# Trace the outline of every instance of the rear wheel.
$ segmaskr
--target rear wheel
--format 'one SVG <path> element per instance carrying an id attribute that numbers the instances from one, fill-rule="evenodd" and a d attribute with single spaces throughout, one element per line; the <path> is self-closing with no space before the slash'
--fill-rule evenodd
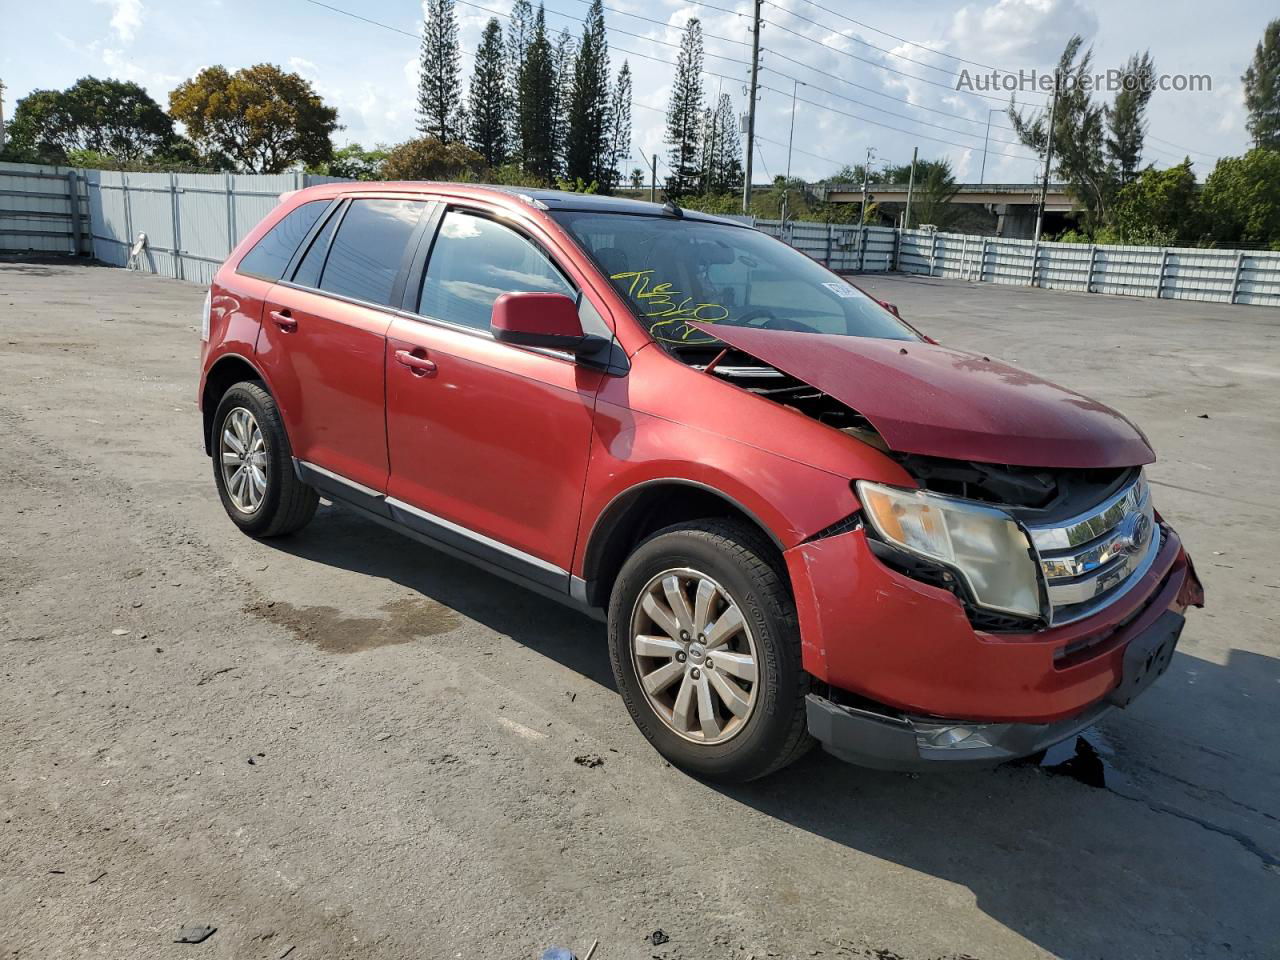
<path id="1" fill-rule="evenodd" d="M 318 501 L 317 493 L 298 479 L 293 469 L 291 451 L 275 401 L 259 383 L 248 381 L 235 384 L 226 391 L 218 405 L 213 421 L 212 449 L 215 480 L 224 508 L 233 521 L 246 533 L 265 538 L 291 533 L 303 527 L 313 517 Z"/>
<path id="2" fill-rule="evenodd" d="M 706 520 L 670 528 L 652 535 L 629 556 L 614 586 L 609 615 L 610 652 L 614 674 L 631 715 L 643 733 L 669 761 L 693 773 L 721 780 L 748 780 L 767 775 L 798 758 L 811 744 L 804 723 L 808 678 L 801 667 L 799 636 L 793 603 L 772 545 L 748 525 L 730 520 Z"/>

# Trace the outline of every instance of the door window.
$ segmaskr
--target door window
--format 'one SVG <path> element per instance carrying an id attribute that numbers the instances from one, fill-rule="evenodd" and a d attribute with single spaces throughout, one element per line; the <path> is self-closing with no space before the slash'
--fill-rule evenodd
<path id="1" fill-rule="evenodd" d="M 319 288 L 321 274 L 334 232 L 341 217 L 336 211 L 315 236 L 294 273 L 292 281 L 296 285 L 313 288 Z"/>
<path id="2" fill-rule="evenodd" d="M 338 227 L 321 272 L 319 286 L 324 291 L 380 305 L 391 305 L 393 287 L 407 247 L 425 205 L 423 201 L 384 199 L 355 199 Z"/>
<path id="3" fill-rule="evenodd" d="M 262 237 L 240 262 L 236 272 L 274 281 L 279 280 L 292 257 L 307 234 L 329 204 L 330 200 L 318 200 L 305 203 L 291 211 Z"/>
<path id="4" fill-rule="evenodd" d="M 445 214 L 431 253 L 420 296 L 418 312 L 422 315 L 483 330 L 489 330 L 493 302 L 504 292 L 539 292 L 560 293 L 576 299 L 575 290 L 542 251 L 533 243 L 515 231 L 492 220 L 454 209 Z"/>

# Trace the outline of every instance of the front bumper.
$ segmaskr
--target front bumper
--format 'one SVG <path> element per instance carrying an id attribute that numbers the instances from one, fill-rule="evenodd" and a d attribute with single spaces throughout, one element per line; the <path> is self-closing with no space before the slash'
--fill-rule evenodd
<path id="1" fill-rule="evenodd" d="M 992 728 L 991 756 L 968 755 L 989 762 L 1032 753 L 1092 723 L 1107 709 L 1107 698 L 1124 682 L 1126 651 L 1170 612 L 1180 618 L 1188 606 L 1203 604 L 1203 591 L 1176 533 L 1166 525 L 1158 555 L 1140 581 L 1120 599 L 1089 618 L 1035 633 L 987 633 L 974 630 L 956 596 L 888 568 L 871 552 L 861 529 L 802 544 L 785 552 L 800 619 L 804 668 L 817 680 L 854 696 L 809 704 L 810 726 L 817 738 L 829 743 L 836 725 L 863 730 L 857 739 L 890 744 L 882 761 L 894 764 L 918 754 L 916 728 L 883 720 L 909 717 L 908 723 L 981 725 Z M 872 703 L 871 718 L 839 703 Z"/>

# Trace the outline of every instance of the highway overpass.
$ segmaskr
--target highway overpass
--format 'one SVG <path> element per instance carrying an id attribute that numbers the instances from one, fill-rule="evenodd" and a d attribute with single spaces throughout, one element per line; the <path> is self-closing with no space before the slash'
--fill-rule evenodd
<path id="1" fill-rule="evenodd" d="M 962 184 L 952 203 L 984 206 L 998 216 L 997 234 L 1012 238 L 1029 238 L 1033 236 L 1036 211 L 1040 194 L 1040 184 Z M 860 203 L 862 199 L 862 184 L 816 184 L 814 188 L 819 199 L 837 203 Z M 908 184 L 875 183 L 868 185 L 868 193 L 876 204 L 906 205 Z M 1071 212 L 1073 204 L 1064 184 L 1050 183 L 1046 198 L 1046 214 L 1061 214 Z"/>

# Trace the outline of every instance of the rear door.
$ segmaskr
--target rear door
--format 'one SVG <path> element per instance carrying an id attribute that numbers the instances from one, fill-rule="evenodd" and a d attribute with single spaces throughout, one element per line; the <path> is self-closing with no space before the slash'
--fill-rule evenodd
<path id="1" fill-rule="evenodd" d="M 431 245 L 421 289 L 406 291 L 406 307 L 418 316 L 394 319 L 387 341 L 387 425 L 391 470 L 388 491 L 393 514 L 410 526 L 543 584 L 566 591 L 590 448 L 594 401 L 604 374 L 581 365 L 568 355 L 496 342 L 489 330 L 492 303 L 501 293 L 521 291 L 554 292 L 578 298 L 578 290 L 544 247 L 523 230 L 478 211 L 452 207 L 443 214 Z M 611 336 L 597 313 L 589 318 Z"/>
<path id="2" fill-rule="evenodd" d="M 420 221 L 429 204 L 423 199 L 384 196 L 351 198 L 339 205 L 315 232 L 281 281 L 269 292 L 257 347 L 259 360 L 275 388 L 294 451 L 309 481 L 322 488 L 339 483 L 343 494 L 360 494 L 376 503 L 374 495 L 385 492 L 389 468 L 384 417 L 386 335 L 392 319 L 391 304 L 399 302 Z"/>

